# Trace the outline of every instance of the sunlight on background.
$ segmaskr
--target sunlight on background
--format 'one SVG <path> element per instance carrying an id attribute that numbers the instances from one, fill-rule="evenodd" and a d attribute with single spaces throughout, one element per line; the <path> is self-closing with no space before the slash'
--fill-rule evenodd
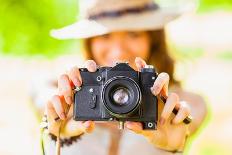
<path id="1" fill-rule="evenodd" d="M 31 82 L 40 86 L 40 81 L 36 81 L 38 77 L 45 77 L 44 73 L 51 72 L 55 76 L 72 65 L 80 63 L 80 58 L 76 58 L 80 55 L 80 42 L 75 40 L 63 41 L 55 40 L 49 36 L 49 31 L 53 28 L 58 28 L 75 22 L 78 14 L 77 5 L 76 0 L 67 0 L 63 1 L 53 0 L 23 0 L 19 1 L 11 0 L 1 0 L 0 7 L 0 74 L 0 135 L 1 139 L 0 144 L 0 155 L 9 155 L 18 154 L 26 155 L 39 154 L 40 150 L 39 141 L 39 122 L 40 114 L 31 101 L 35 87 L 31 87 Z M 232 118 L 231 114 L 232 106 L 230 99 L 232 91 L 232 6 L 231 0 L 199 0 L 197 13 L 190 13 L 167 25 L 167 36 L 171 54 L 177 59 L 176 74 L 177 79 L 181 80 L 185 89 L 200 94 L 205 97 L 209 108 L 209 113 L 200 131 L 190 140 L 186 154 L 197 155 L 229 155 L 232 151 Z M 55 67 L 61 65 L 65 66 L 60 70 Z M 71 60 L 66 64 L 65 58 Z"/>

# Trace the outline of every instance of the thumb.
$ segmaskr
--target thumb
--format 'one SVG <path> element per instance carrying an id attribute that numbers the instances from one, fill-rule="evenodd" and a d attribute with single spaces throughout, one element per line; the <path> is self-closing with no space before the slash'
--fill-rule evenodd
<path id="1" fill-rule="evenodd" d="M 129 122 L 129 121 L 125 123 L 126 128 L 138 134 L 141 134 L 143 129 L 142 126 L 142 124 L 138 122 Z"/>
<path id="2" fill-rule="evenodd" d="M 66 124 L 62 130 L 62 135 L 64 135 L 64 137 L 68 137 L 77 136 L 79 135 L 88 132 L 86 133 L 91 133 L 94 129 L 95 123 L 92 121 L 84 121 L 86 122 L 80 121 L 76 121 L 72 119 L 70 119 Z"/>
<path id="3" fill-rule="evenodd" d="M 96 72 L 97 68 L 96 62 L 93 60 L 87 60 L 85 63 L 85 67 L 87 68 L 89 72 Z"/>

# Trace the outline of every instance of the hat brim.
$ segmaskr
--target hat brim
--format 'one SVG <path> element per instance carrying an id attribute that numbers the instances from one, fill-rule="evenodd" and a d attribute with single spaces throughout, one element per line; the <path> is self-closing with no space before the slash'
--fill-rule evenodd
<path id="1" fill-rule="evenodd" d="M 58 39 L 81 39 L 88 38 L 100 35 L 106 34 L 111 32 L 127 30 L 133 31 L 146 30 L 155 30 L 163 28 L 167 23 L 177 18 L 182 13 L 178 12 L 174 12 L 169 10 L 162 10 L 160 9 L 156 11 L 152 11 L 141 13 L 138 15 L 126 15 L 122 17 L 112 18 L 107 18 L 99 20 L 90 20 L 84 19 L 77 22 L 68 26 L 58 29 L 51 30 L 50 35 L 55 38 Z"/>

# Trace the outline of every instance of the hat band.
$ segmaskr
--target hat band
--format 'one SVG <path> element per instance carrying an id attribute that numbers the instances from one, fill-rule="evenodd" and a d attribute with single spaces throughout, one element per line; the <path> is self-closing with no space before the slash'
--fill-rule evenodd
<path id="1" fill-rule="evenodd" d="M 88 17 L 89 20 L 97 20 L 99 19 L 108 17 L 113 18 L 119 17 L 124 15 L 133 14 L 137 14 L 142 13 L 147 11 L 151 11 L 158 10 L 159 8 L 159 6 L 155 3 L 149 3 L 142 6 L 133 8 L 128 8 L 120 10 L 112 11 L 101 12 L 101 13 L 90 15 Z"/>

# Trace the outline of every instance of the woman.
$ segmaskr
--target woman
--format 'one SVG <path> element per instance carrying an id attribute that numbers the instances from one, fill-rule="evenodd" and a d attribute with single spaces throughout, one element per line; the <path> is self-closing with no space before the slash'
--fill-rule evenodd
<path id="1" fill-rule="evenodd" d="M 52 31 L 53 36 L 60 39 L 75 38 L 80 38 L 84 39 L 86 61 L 84 66 L 91 72 L 96 72 L 97 65 L 104 66 L 113 66 L 115 62 L 122 61 L 128 61 L 131 66 L 138 71 L 145 67 L 147 63 L 155 66 L 158 70 L 159 74 L 151 89 L 152 95 L 161 95 L 167 98 L 165 106 L 159 101 L 158 106 L 159 118 L 157 130 L 151 131 L 143 130 L 141 123 L 135 122 L 126 122 L 125 127 L 136 134 L 141 135 L 149 141 L 151 147 L 150 152 L 143 152 L 143 154 L 162 154 L 176 152 L 183 152 L 186 141 L 186 138 L 196 131 L 204 119 L 206 112 L 205 104 L 202 98 L 195 94 L 187 92 L 181 89 L 180 84 L 173 78 L 174 68 L 174 62 L 168 54 L 165 43 L 164 25 L 176 17 L 180 12 L 176 12 L 169 8 L 166 10 L 161 8 L 152 0 L 109 0 L 105 1 L 101 0 L 96 0 L 92 1 L 87 1 L 90 6 L 86 7 L 84 19 L 72 25 L 59 30 Z M 70 69 L 69 73 L 61 75 L 58 80 L 58 87 L 59 93 L 54 95 L 46 104 L 46 112 L 48 124 L 48 131 L 54 137 L 58 135 L 60 123 L 62 122 L 61 139 L 68 139 L 72 142 L 73 137 L 86 136 L 86 132 L 93 132 L 95 122 L 91 121 L 79 122 L 72 120 L 73 98 L 73 88 L 82 86 L 82 79 L 77 66 Z M 110 147 L 112 149 L 111 154 L 118 154 L 117 149 L 119 145 L 118 139 L 123 137 L 114 124 L 107 122 L 106 125 L 100 125 L 111 129 L 114 133 L 111 137 L 112 141 Z M 72 154 L 81 147 L 71 150 L 72 145 L 63 149 L 63 154 Z M 189 125 L 184 124 L 183 120 L 190 115 L 194 118 Z M 134 147 L 134 154 L 139 152 L 135 150 L 142 150 L 143 145 L 138 143 Z M 176 115 L 171 114 L 174 108 L 180 109 Z M 121 153 L 130 154 L 132 152 L 121 151 Z M 87 141 L 88 148 L 94 149 Z M 123 142 L 120 146 L 123 148 Z M 70 105 L 71 109 L 67 110 Z M 56 121 L 59 119 L 63 121 Z"/>

